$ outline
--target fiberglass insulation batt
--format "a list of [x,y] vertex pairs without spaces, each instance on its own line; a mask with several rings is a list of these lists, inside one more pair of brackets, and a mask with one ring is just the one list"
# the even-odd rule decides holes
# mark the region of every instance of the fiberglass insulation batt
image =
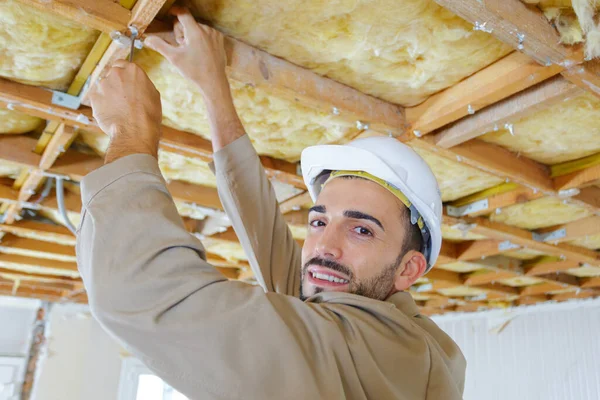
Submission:
[[487,33],[473,30],[473,26],[438,5],[432,0],[269,0],[192,0],[195,15],[210,22],[228,34],[271,53],[369,94],[405,106],[413,106],[423,101],[430,95],[454,84],[509,53],[512,49]]

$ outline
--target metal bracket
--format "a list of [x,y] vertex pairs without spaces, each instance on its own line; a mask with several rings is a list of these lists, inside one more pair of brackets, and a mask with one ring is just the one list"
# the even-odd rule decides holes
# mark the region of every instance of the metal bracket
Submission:
[[74,110],[78,110],[81,104],[82,99],[84,92],[85,94],[90,83],[91,77],[88,77],[85,83],[78,96],[70,95],[70,94],[52,90],[52,104],[58,105],[67,108]]
[[430,291],[431,290],[433,289],[433,285],[430,283],[424,283],[424,284],[417,286],[415,290],[417,293]]
[[561,239],[566,237],[566,230],[567,229],[564,228],[550,232],[544,233],[538,234],[540,233],[532,233],[532,238],[537,241],[540,242],[551,242],[556,240]]
[[518,245],[513,243],[508,240],[507,240],[498,244],[498,250],[501,251],[505,251],[515,249],[522,247]]
[[478,201],[474,202],[461,207],[448,206],[446,207],[448,215],[455,217],[460,217],[479,211],[487,209],[489,205],[488,199]]

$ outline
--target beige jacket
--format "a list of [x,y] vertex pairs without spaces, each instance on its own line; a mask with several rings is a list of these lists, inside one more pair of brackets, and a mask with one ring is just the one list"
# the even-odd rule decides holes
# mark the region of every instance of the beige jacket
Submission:
[[300,251],[279,211],[274,192],[246,135],[215,154],[214,163],[221,200],[234,226],[262,288],[227,279],[206,262],[201,242],[185,230],[154,158],[147,155],[133,155],[120,159],[89,174],[82,182],[83,216],[77,240],[78,265],[87,290],[92,311],[101,324],[162,378],[191,399],[407,399],[461,399],[464,385],[465,361],[457,345],[427,317],[421,316],[409,293],[397,293],[384,302],[344,293],[321,293],[304,302],[299,299]]

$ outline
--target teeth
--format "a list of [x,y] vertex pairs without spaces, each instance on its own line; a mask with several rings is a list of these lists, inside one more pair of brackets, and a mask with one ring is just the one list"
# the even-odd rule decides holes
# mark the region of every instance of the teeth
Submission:
[[331,282],[339,283],[343,283],[344,284],[348,283],[348,280],[338,278],[334,276],[325,274],[323,273],[316,272],[311,272],[311,273],[313,277],[314,278]]

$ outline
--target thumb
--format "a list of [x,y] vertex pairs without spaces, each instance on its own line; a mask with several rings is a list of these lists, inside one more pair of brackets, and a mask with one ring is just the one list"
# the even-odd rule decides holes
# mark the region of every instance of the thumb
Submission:
[[176,48],[168,43],[160,37],[155,35],[151,35],[146,38],[144,42],[144,45],[153,50],[161,54],[165,58],[169,59],[176,49]]

